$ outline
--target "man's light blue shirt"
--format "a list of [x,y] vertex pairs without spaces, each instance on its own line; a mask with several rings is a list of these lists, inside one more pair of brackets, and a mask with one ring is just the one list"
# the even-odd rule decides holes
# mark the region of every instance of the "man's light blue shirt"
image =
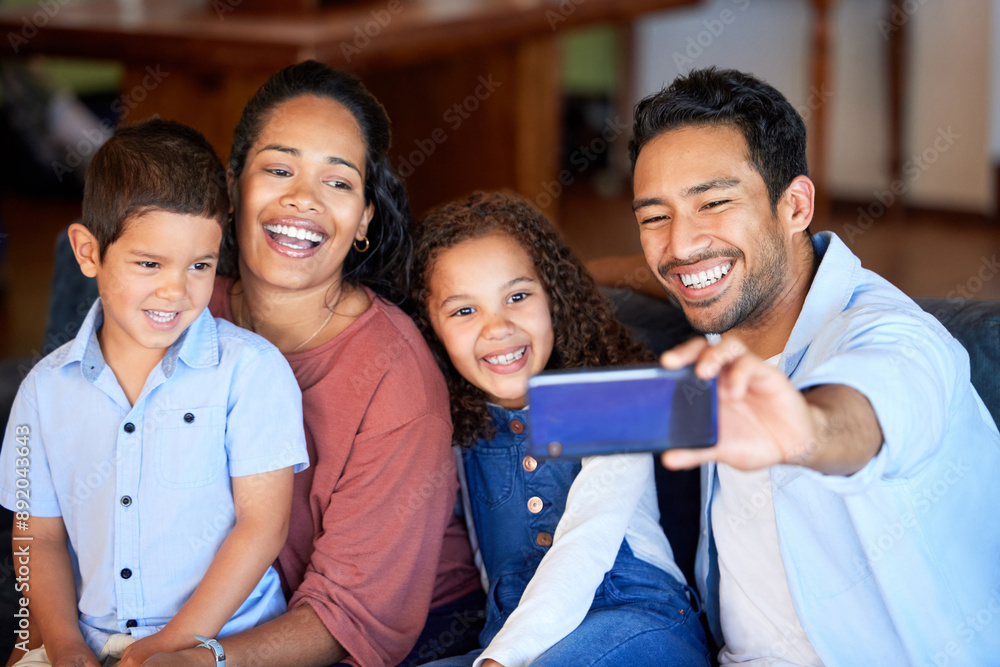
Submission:
[[[106,365],[96,336],[104,316],[99,299],[90,310],[76,338],[40,361],[21,384],[6,430],[0,461],[0,504],[17,512],[27,506],[30,516],[62,518],[67,529],[82,631],[91,649],[98,653],[111,633],[131,633],[137,640],[162,628],[188,600],[236,522],[230,478],[262,473],[292,466],[299,472],[308,465],[303,428],[300,388],[282,354],[263,338],[203,312],[180,337],[151,372],[135,405],[131,406],[110,367]],[[241,632],[284,612],[285,603],[277,573],[270,567],[249,597],[223,629],[219,636]]]
[[[829,476],[797,466],[770,467],[779,546],[795,611],[810,642],[827,665],[991,665],[1000,655],[1000,467],[1000,436],[988,411],[971,384],[968,353],[938,321],[887,281],[867,270],[839,238],[828,232],[812,237],[821,262],[801,312],[778,364],[798,388],[838,383],[858,390],[871,402],[885,437],[880,452],[860,471],[850,476]],[[697,578],[713,632],[721,641],[718,601],[718,569],[710,526],[712,494],[719,481],[712,463],[702,470],[703,507]]]

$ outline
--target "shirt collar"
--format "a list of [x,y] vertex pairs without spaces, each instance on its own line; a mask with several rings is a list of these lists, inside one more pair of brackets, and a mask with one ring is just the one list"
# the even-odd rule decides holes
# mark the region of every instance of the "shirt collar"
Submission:
[[[219,342],[216,322],[206,308],[169,348],[161,363],[164,375],[169,378],[173,374],[178,358],[191,368],[210,367],[219,364]],[[93,382],[103,370],[105,363],[97,337],[97,333],[104,321],[103,308],[99,297],[90,309],[77,334],[59,365],[64,366],[73,362],[80,362],[85,379]]]
[[861,276],[862,270],[860,261],[835,233],[827,231],[814,234],[812,240],[819,265],[802,308],[782,353],[783,365],[786,374],[790,374],[811,342],[825,325],[846,309],[854,293]]

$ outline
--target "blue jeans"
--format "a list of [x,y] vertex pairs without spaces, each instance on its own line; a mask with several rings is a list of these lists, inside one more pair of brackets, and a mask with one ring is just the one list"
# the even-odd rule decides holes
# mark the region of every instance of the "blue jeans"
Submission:
[[[592,607],[581,624],[532,663],[533,667],[611,667],[708,666],[710,662],[698,613],[688,602],[688,589],[679,588],[665,600],[660,590],[655,597],[643,598],[650,591],[643,591],[644,586],[631,583],[609,575],[602,586],[607,605]],[[483,650],[479,649],[465,655],[443,659],[427,664],[434,667],[470,667]]]

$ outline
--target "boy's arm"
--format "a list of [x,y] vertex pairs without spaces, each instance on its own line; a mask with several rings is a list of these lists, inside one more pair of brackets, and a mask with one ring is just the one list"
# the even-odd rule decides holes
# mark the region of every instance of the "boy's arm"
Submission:
[[30,571],[22,596],[30,600],[30,619],[33,640],[40,633],[44,638],[46,652],[53,666],[99,667],[99,662],[84,640],[80,630],[74,578],[67,545],[67,535],[62,517],[29,517],[26,528],[19,527],[16,521],[13,529],[15,562],[27,544],[27,558]]
[[195,634],[215,637],[250,594],[279,553],[287,537],[294,475],[292,466],[274,471],[232,478],[236,524],[224,541],[201,582],[186,603],[162,631],[138,641],[127,649],[120,664],[124,667],[141,664],[145,659],[158,652],[179,650],[197,645]]

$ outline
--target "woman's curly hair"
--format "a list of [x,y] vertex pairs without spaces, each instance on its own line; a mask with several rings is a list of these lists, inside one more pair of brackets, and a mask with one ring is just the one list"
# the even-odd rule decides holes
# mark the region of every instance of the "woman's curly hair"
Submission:
[[428,283],[436,259],[444,250],[464,241],[496,233],[504,234],[515,240],[529,255],[549,299],[554,337],[554,345],[546,370],[617,365],[652,361],[653,357],[615,317],[611,304],[599,291],[593,279],[541,211],[519,195],[507,192],[478,192],[432,209],[417,226],[414,233],[414,259],[410,293],[410,309],[417,324],[435,355],[446,379],[450,393],[455,445],[470,446],[480,439],[492,438],[496,431],[488,414],[485,394],[456,372],[444,347],[432,329],[427,311]]

